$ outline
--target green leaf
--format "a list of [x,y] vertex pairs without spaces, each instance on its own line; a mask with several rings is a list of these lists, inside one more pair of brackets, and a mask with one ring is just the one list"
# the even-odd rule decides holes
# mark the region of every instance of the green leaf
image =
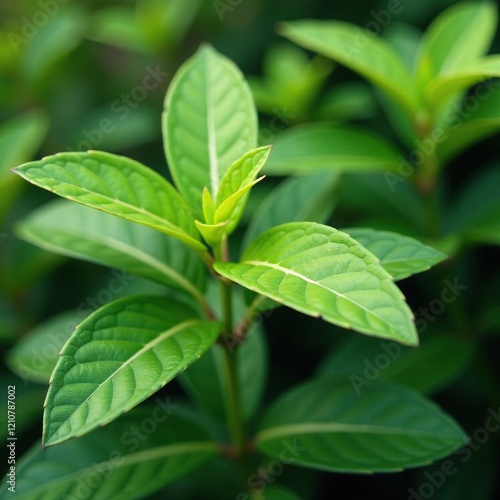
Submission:
[[411,114],[415,112],[417,104],[413,81],[403,61],[387,42],[379,37],[374,37],[364,32],[360,27],[347,23],[332,21],[304,20],[281,24],[280,33],[292,41],[308,49],[313,50],[341,64],[358,73],[385,92]]
[[496,133],[500,130],[500,93],[497,92],[498,86],[498,81],[486,81],[477,87],[475,92],[471,97],[471,106],[465,105],[463,110],[459,111],[456,115],[452,116],[444,133],[443,138],[436,146],[436,154],[443,164],[448,163],[464,150],[476,143]]
[[[214,344],[207,353],[196,363],[192,365],[178,377],[189,396],[213,416],[222,421],[225,419],[226,397],[224,386],[224,354],[221,346]],[[244,416],[248,419],[254,415],[259,406],[265,386],[267,374],[267,351],[264,334],[260,328],[254,327],[247,332],[248,338],[237,350],[239,383]],[[224,338],[229,348],[234,348],[229,339]]]
[[465,240],[487,243],[500,244],[500,200],[498,196],[498,187],[500,183],[500,171],[496,164],[482,172],[466,186],[452,211],[448,220],[448,230],[453,233],[458,234]]
[[[474,354],[474,344],[447,334],[433,334],[423,338],[418,349],[408,348],[397,343],[377,340],[363,336],[357,336],[348,339],[325,356],[318,366],[317,375],[321,377],[328,377],[334,375],[341,375],[348,376],[354,390],[359,394],[363,395],[366,389],[375,381],[389,381],[404,385],[420,392],[431,394],[447,386],[463,372],[469,364]],[[427,366],[433,368],[428,370],[422,368]]]
[[250,189],[255,183],[263,178],[257,179],[257,176],[268,159],[271,150],[271,146],[265,146],[251,151],[245,154],[231,165],[222,177],[216,199],[216,208],[214,216],[214,222],[217,223],[229,220],[226,234],[230,234],[236,227],[242,215]]
[[265,416],[256,439],[258,449],[272,457],[277,457],[285,451],[294,458],[294,464],[329,471],[365,473],[398,471],[406,468],[424,465],[447,455],[467,443],[467,437],[457,424],[434,404],[410,389],[384,383],[376,383],[367,388],[362,397],[357,396],[348,378],[336,377],[304,384],[289,391],[276,402]]
[[401,161],[398,157],[401,153],[383,139],[369,132],[346,126],[332,126],[320,124],[296,126],[281,134],[276,138],[273,148],[273,152],[265,167],[265,173],[276,175],[310,174],[324,171],[339,172],[368,171],[395,171]]
[[396,281],[400,280],[412,275],[426,270],[438,263],[446,259],[446,255],[433,248],[422,243],[415,239],[392,232],[363,228],[345,228],[341,230],[348,234],[376,256],[380,259],[382,265]]
[[[83,6],[74,5],[66,5],[46,22],[35,23],[36,39],[35,43],[30,43],[30,37],[25,38],[26,43],[21,65],[24,75],[30,80],[40,80],[62,59],[75,49],[82,40],[86,21]],[[23,27],[21,31],[23,35],[28,24],[23,22]],[[32,18],[34,22],[36,10]],[[57,8],[61,7],[58,3]]]
[[163,120],[163,129],[164,143],[168,164],[176,185],[185,198],[191,202],[196,217],[201,221],[202,213],[201,201],[203,188],[207,186],[212,196],[216,198],[222,176],[235,160],[251,149],[255,148],[257,143],[257,118],[251,94],[242,74],[234,64],[209,46],[204,46],[180,68],[173,79],[166,96]]
[[[45,450],[38,443],[16,464],[16,500],[48,500],[58,498],[81,498],[104,499],[119,498],[126,500],[146,496],[190,472],[217,455],[216,446],[199,426],[181,415],[181,409],[167,399],[157,397],[154,404],[135,409],[103,429],[99,429],[91,434]],[[5,499],[10,498],[11,492],[3,491],[0,498]],[[133,433],[138,428],[138,434]]]
[[77,312],[67,312],[58,315],[38,325],[19,340],[7,354],[6,362],[10,369],[25,381],[31,381],[44,384],[48,384],[50,377],[59,358],[59,353],[77,325],[81,322],[85,315]]
[[219,323],[197,319],[196,312],[186,305],[175,300],[152,296],[131,296],[109,303],[91,315],[79,325],[63,349],[53,374],[49,391],[47,395],[44,419],[44,445],[51,445],[85,434],[99,426],[108,423],[149,397],[200,357],[215,341],[221,328]]
[[198,255],[178,241],[148,227],[141,225],[64,200],[55,200],[32,213],[18,224],[17,232],[20,237],[45,249],[65,255],[108,266],[147,278],[168,286],[172,286],[185,291],[194,297],[200,304],[204,304],[203,292],[206,278],[204,265]]
[[[484,87],[489,88],[485,96],[483,91],[475,93],[479,101],[487,100],[494,92],[497,82],[484,82],[488,79],[500,76],[500,56],[494,55],[479,59],[471,63],[466,67],[456,72],[449,74],[445,74],[432,80],[426,87],[426,95],[430,106],[436,108],[444,101],[451,96],[457,95],[476,84],[480,84]],[[463,113],[467,116],[469,112],[467,110]],[[469,106],[475,109],[475,104]],[[445,121],[448,117],[447,114],[445,113]],[[493,92],[490,88],[493,87]]]
[[13,171],[30,182],[63,197],[126,219],[146,225],[179,239],[196,250],[202,251],[206,248],[199,240],[199,234],[194,225],[189,207],[173,187],[162,177],[154,171],[135,161],[124,157],[96,151],[90,151],[86,153],[62,153],[16,167]]
[[228,221],[222,222],[215,224],[205,224],[200,222],[196,220],[195,224],[197,228],[202,235],[204,239],[210,246],[215,247],[219,245],[227,231],[226,228],[228,224]]
[[265,231],[278,225],[290,222],[308,221],[309,220],[325,224],[330,216],[336,203],[335,190],[339,182],[339,175],[335,173],[320,173],[299,177],[286,179],[267,196],[254,213],[244,237],[243,248],[247,247],[256,237]]
[[426,32],[422,40],[417,66],[417,77],[421,86],[439,75],[453,73],[463,68],[468,64],[487,52],[495,33],[497,21],[497,13],[494,4],[487,2],[474,3],[469,1],[452,6],[436,18]]
[[18,178],[12,175],[9,169],[21,163],[31,159],[40,145],[47,131],[48,123],[44,114],[40,111],[36,110],[3,123],[0,128],[0,191],[2,195],[0,198],[0,222],[17,195],[22,185]]
[[348,235],[327,226],[314,223],[300,222],[281,225],[263,233],[247,248],[240,263],[217,262],[213,265],[217,272],[247,288],[308,315],[322,318],[331,323],[346,328],[352,328],[362,333],[379,337],[390,338],[409,345],[418,345],[418,337],[412,320],[413,316],[401,292],[373,255]]

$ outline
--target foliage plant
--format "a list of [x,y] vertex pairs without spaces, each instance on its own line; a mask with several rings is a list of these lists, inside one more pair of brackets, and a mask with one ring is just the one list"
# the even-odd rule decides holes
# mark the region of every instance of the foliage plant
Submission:
[[[25,499],[80,498],[135,498],[147,496],[211,463],[226,472],[239,500],[300,498],[279,483],[279,478],[258,475],[262,467],[269,472],[298,466],[321,471],[359,473],[390,472],[427,465],[460,449],[468,440],[460,426],[423,393],[429,392],[468,362],[471,350],[454,344],[448,335],[438,335],[419,346],[419,327],[396,282],[426,270],[447,258],[442,252],[394,229],[400,226],[454,254],[473,242],[498,242],[498,223],[494,210],[478,209],[473,191],[448,227],[440,216],[439,181],[442,169],[467,147],[498,130],[497,96],[491,91],[464,114],[468,88],[500,73],[497,56],[484,56],[497,26],[494,6],[484,3],[456,5],[437,18],[420,41],[391,39],[391,44],[350,24],[331,21],[297,21],[280,25],[282,35],[361,74],[375,87],[404,150],[366,129],[320,123],[295,126],[277,136],[274,145],[258,145],[258,119],[250,87],[236,65],[208,45],[203,46],[178,70],[167,92],[162,122],[164,149],[171,179],[134,160],[102,151],[59,153],[12,169],[20,177],[61,197],[27,216],[18,226],[18,236],[47,250],[104,265],[160,284],[160,294],[129,295],[110,302],[84,317],[63,315],[33,331],[12,350],[7,360],[13,371],[28,380],[50,383],[44,406],[42,447],[37,443],[17,464],[17,497]],[[349,340],[325,359],[314,375],[267,404],[263,403],[269,364],[261,318],[284,306],[349,331]],[[334,206],[334,193],[342,180],[351,188],[351,203],[362,205],[367,188],[340,175],[355,172],[378,174],[370,189],[385,189],[390,202],[372,210],[374,227],[383,209],[391,205],[390,229],[336,228],[326,225]],[[46,334],[64,324],[72,327],[56,363],[35,367],[30,353],[43,347]],[[403,380],[401,365],[415,351],[424,360],[437,353],[450,360],[416,380]],[[252,190],[267,182],[261,174],[296,175],[276,187],[244,225],[245,209]],[[363,375],[362,359],[376,359],[381,347],[393,364],[368,381]],[[322,71],[303,80],[314,92],[332,69],[324,60],[314,59]],[[169,399],[169,383],[176,377],[191,403]],[[284,96],[278,91],[269,95],[254,81],[267,112]],[[305,116],[312,105],[311,95],[299,111]],[[314,342],[315,331],[304,332],[304,343]],[[375,348],[364,343],[369,337],[379,339]],[[286,89],[287,78],[276,79]],[[4,484],[0,498],[9,496]]]
[[[169,296],[129,296],[105,305],[82,320],[66,343],[53,372],[45,404],[43,446],[49,449],[32,453],[19,471],[18,481],[25,498],[72,496],[85,480],[95,498],[119,494],[130,498],[159,488],[222,453],[247,471],[257,453],[283,460],[283,450],[292,447],[293,464],[322,469],[357,472],[393,471],[425,464],[455,450],[466,438],[459,426],[432,403],[409,389],[388,385],[373,385],[360,398],[347,377],[336,376],[307,382],[287,392],[259,416],[255,432],[246,422],[256,414],[259,377],[244,372],[266,370],[250,342],[252,327],[259,313],[283,305],[357,332],[414,346],[419,345],[413,316],[394,280],[423,270],[444,258],[441,253],[412,239],[392,233],[390,239],[373,231],[363,245],[347,233],[316,222],[292,222],[276,225],[256,235],[238,259],[230,255],[229,238],[238,226],[247,198],[271,152],[271,146],[257,147],[257,118],[250,90],[235,65],[206,45],[180,68],[166,94],[163,133],[167,160],[175,185],[144,165],[130,159],[103,152],[62,153],[16,167],[13,171],[30,182],[84,206],[58,202],[32,215],[20,228],[25,237],[55,251],[121,268],[169,286],[176,292]],[[121,416],[155,393],[180,373],[187,391],[202,408],[208,398],[214,416],[225,415],[228,438],[214,439],[194,419],[173,413],[161,426],[161,432],[125,455],[119,437],[127,420],[141,419],[140,411]],[[57,467],[59,448],[81,446],[76,439],[118,419],[116,426],[96,431],[107,444],[95,450],[92,434],[80,440],[88,455],[76,453],[68,468]],[[391,246],[382,250],[392,258],[377,258],[377,243],[382,237]],[[198,372],[187,369],[204,355],[212,357]],[[40,482],[37,470],[50,465],[51,473]],[[115,465],[105,455],[117,448],[120,458]],[[221,298],[213,301],[216,287]],[[105,462],[112,470],[103,474]],[[87,206],[105,213],[88,211]],[[220,387],[213,383],[220,376]]]

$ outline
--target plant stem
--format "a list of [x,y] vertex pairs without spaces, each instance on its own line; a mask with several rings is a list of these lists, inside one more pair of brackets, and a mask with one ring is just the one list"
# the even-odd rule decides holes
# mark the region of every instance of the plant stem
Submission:
[[[227,425],[233,445],[240,457],[243,453],[245,444],[245,433],[241,397],[239,386],[237,347],[233,342],[221,342],[224,353],[224,372],[226,412]],[[221,303],[224,327],[224,336],[233,336],[233,307],[232,300],[231,285],[224,281],[220,280],[219,282],[221,297]],[[227,241],[222,241],[220,250],[218,249],[216,257],[224,260],[228,260]]]

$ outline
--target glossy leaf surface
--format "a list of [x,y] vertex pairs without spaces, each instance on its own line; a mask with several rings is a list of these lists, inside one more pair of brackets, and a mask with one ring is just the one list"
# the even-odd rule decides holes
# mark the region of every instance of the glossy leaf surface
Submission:
[[394,339],[414,346],[418,340],[411,313],[400,291],[375,257],[347,234],[323,225],[305,222],[284,224],[267,231],[258,237],[246,250],[240,263],[216,262],[214,266],[217,272],[247,288],[306,314],[318,317],[337,325],[371,335]]
[[191,308],[180,302],[155,296],[131,296],[108,304],[92,314],[80,324],[64,347],[51,379],[51,385],[47,395],[44,419],[44,445],[51,445],[85,434],[99,426],[110,422],[154,393],[200,357],[215,341],[220,331],[220,323],[201,320]]

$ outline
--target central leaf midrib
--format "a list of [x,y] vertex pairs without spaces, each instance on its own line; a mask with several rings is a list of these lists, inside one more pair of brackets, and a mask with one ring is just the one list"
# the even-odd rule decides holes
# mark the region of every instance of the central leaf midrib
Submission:
[[[314,422],[310,423],[303,423],[279,425],[267,428],[259,432],[256,438],[261,442],[282,437],[287,435],[296,436],[300,434],[323,434],[328,432],[349,434],[348,433],[354,434],[362,432],[365,434],[379,435],[385,435],[389,434],[396,435],[408,435],[421,437],[425,436],[430,437],[442,436],[441,432],[412,429],[405,427],[401,427],[370,424],[362,424],[334,422]],[[446,436],[447,439],[454,440],[453,436]]]
[[[68,422],[75,413],[86,403],[110,380],[119,372],[134,361],[141,355],[151,349],[159,343],[186,328],[199,322],[201,320],[188,320],[181,323],[160,334],[151,341],[146,344],[138,351],[124,362],[115,370],[90,393],[85,400],[81,402],[67,418],[62,422],[57,431],[51,435],[55,436],[64,423]],[[50,442],[49,438],[46,443]],[[78,364],[76,361],[75,366]],[[84,424],[87,425],[88,421]]]
[[205,59],[204,70],[205,84],[205,97],[207,113],[206,119],[207,129],[207,138],[209,158],[209,170],[211,193],[213,198],[215,199],[217,194],[219,183],[218,158],[217,155],[217,143],[215,117],[215,107],[213,104],[213,93],[210,80],[210,68]]
[[[125,202],[117,198],[113,198],[98,192],[90,190],[80,184],[72,184],[66,181],[61,181],[57,181],[59,186],[76,187],[84,193],[99,197],[103,199],[129,209],[133,212],[138,212],[143,215],[152,219],[156,222],[158,227],[167,227],[170,231],[179,233],[184,236],[194,241],[198,244],[202,244],[184,229],[176,225],[164,218],[156,214],[141,207],[138,207]],[[79,201],[77,197],[69,195],[63,195],[69,199],[80,203],[126,219],[133,220],[126,214],[119,215],[93,203]],[[58,194],[52,186],[47,186],[49,190]],[[33,182],[28,177],[29,182]],[[45,177],[49,179],[51,177]]]
[[365,313],[377,318],[389,326],[393,329],[397,328],[396,326],[389,322],[384,318],[343,294],[337,291],[333,290],[318,282],[292,270],[281,266],[278,264],[272,263],[265,261],[251,260],[247,260],[242,263],[247,263],[252,265],[268,267],[285,273],[285,274],[294,276],[308,283],[316,285],[334,294],[339,297],[341,297],[363,310]]
[[[169,457],[189,453],[209,451],[213,451],[216,449],[213,442],[205,441],[189,441],[191,442],[177,443],[160,447],[154,447],[151,449],[138,451],[122,457],[116,469],[146,462],[148,459],[152,460],[164,457]],[[59,484],[64,484],[74,479],[84,476],[86,472],[95,472],[95,464],[90,467],[86,467],[54,479],[45,483],[38,488],[29,492],[32,494],[38,491],[42,492],[51,490]]]

